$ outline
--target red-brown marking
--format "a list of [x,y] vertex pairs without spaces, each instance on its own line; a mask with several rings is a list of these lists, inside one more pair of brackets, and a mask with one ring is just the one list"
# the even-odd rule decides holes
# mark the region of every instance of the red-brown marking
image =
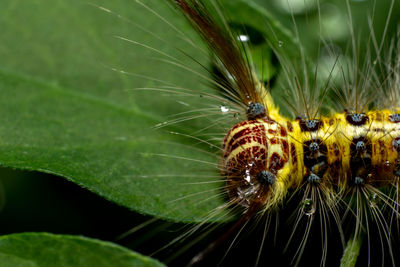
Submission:
[[295,145],[292,143],[290,146],[291,154],[292,163],[294,166],[297,162],[297,155]]
[[277,131],[276,130],[268,129],[268,133],[273,135],[277,135]]
[[282,157],[277,153],[275,152],[271,155],[269,163],[269,170],[275,174],[276,174],[278,170],[279,170],[283,167],[286,162],[286,160],[282,159]]
[[287,121],[287,128],[289,132],[293,132],[293,126],[291,122],[289,121]]
[[286,155],[289,154],[289,146],[287,141],[285,140],[281,140],[281,142],[284,154]]
[[[246,128],[245,125],[247,124],[240,123],[243,125],[240,127],[245,127],[244,129],[240,131],[233,135],[228,144],[225,148],[229,149],[229,151],[233,151],[237,146],[234,147],[233,144],[238,140],[248,135],[251,138],[253,135],[255,139],[252,140],[259,142],[261,144],[266,144],[265,130],[265,126],[262,124],[258,124],[256,125],[252,124],[257,122],[255,121],[248,121]],[[261,141],[256,139],[256,137],[260,137]],[[237,129],[237,127],[235,127],[231,129]]]
[[287,136],[287,132],[285,128],[281,126],[279,126],[281,133],[281,137],[286,137]]

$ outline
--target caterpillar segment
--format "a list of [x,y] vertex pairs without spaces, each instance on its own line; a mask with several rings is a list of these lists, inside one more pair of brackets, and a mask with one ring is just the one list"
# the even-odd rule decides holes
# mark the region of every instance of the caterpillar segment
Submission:
[[376,188],[383,187],[394,183],[399,175],[400,165],[400,115],[389,110],[361,113],[344,112],[320,119],[306,120],[299,118],[293,121],[280,117],[273,117],[264,113],[255,118],[237,124],[230,129],[223,142],[223,150],[222,169],[227,181],[227,190],[231,199],[243,206],[248,207],[261,188],[268,186],[270,196],[265,198],[264,209],[277,206],[282,203],[289,189],[296,189],[306,183],[323,185],[330,188],[336,188],[338,192],[343,192],[354,186],[370,185]]

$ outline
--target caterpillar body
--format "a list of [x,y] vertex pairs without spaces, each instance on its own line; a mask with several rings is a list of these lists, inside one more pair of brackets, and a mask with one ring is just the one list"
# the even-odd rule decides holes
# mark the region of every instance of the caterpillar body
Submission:
[[389,110],[371,111],[367,113],[351,113],[347,112],[318,120],[302,120],[290,121],[281,117],[269,116],[262,114],[260,118],[239,123],[233,127],[225,138],[223,146],[224,150],[223,168],[226,173],[228,188],[231,198],[245,206],[250,205],[252,199],[257,193],[260,187],[271,186],[271,197],[265,205],[278,206],[284,199],[288,189],[301,187],[305,183],[316,185],[321,183],[328,188],[338,188],[341,192],[353,186],[365,186],[382,187],[395,184],[399,176],[400,164],[399,152],[400,148],[400,115]]
[[[304,235],[298,240],[291,265],[299,265],[314,220],[319,219],[321,231],[321,266],[329,265],[326,260],[328,250],[327,246],[328,217],[332,217],[337,226],[341,242],[361,239],[366,233],[368,241],[368,253],[371,254],[370,233],[373,222],[379,234],[380,249],[389,251],[389,261],[382,258],[381,265],[395,265],[398,255],[392,251],[392,242],[397,239],[390,233],[399,220],[400,159],[400,119],[399,66],[397,40],[390,40],[387,53],[382,53],[383,43],[376,42],[374,33],[371,34],[372,44],[364,62],[360,63],[354,32],[351,46],[353,59],[350,64],[339,62],[335,50],[328,48],[327,53],[335,58],[329,74],[322,83],[318,81],[318,66],[314,66],[306,56],[300,45],[297,58],[289,58],[278,52],[282,43],[272,36],[265,37],[279,63],[284,81],[278,81],[295,118],[291,119],[280,111],[271,91],[272,81],[265,82],[258,72],[246,41],[247,27],[244,32],[231,28],[230,16],[225,14],[218,1],[180,0],[167,0],[181,12],[207,45],[214,65],[207,70],[214,79],[210,86],[217,88],[213,100],[226,102],[243,116],[243,120],[231,126],[220,143],[221,149],[218,171],[225,182],[223,190],[228,197],[228,203],[221,208],[232,208],[240,211],[239,219],[223,236],[193,258],[189,265],[200,264],[215,247],[233,235],[237,238],[250,220],[263,218],[267,229],[272,213],[278,213],[294,195],[299,194],[302,202],[297,206],[296,222],[288,241],[293,242],[301,220],[306,219]],[[354,226],[349,236],[342,225],[349,216]],[[329,106],[324,114],[321,108],[325,104]],[[255,261],[258,265],[262,247]],[[339,82],[333,79],[334,73],[339,77]],[[386,101],[376,98],[380,93]],[[329,47],[329,42],[322,40],[323,44]],[[333,96],[341,101],[332,101]],[[212,210],[209,219],[216,213]],[[265,230],[261,246],[265,238]]]

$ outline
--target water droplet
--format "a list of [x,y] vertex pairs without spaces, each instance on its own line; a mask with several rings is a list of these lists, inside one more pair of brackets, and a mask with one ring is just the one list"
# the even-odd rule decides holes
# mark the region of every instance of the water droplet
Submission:
[[369,205],[372,209],[373,208],[377,207],[378,197],[376,193],[372,193],[371,195],[370,193],[369,200]]
[[311,199],[305,199],[302,204],[302,212],[307,216],[311,216],[315,213],[316,209],[315,208],[315,204],[313,200]]
[[163,123],[159,123],[154,126],[156,127],[161,127],[167,124],[169,122],[161,122]]
[[242,35],[244,34],[238,36],[238,40],[241,42],[248,42],[249,40],[249,36],[247,35]]
[[222,105],[221,104],[220,109],[222,113],[226,113],[229,112],[229,108],[226,106]]
[[283,46],[284,42],[282,41],[278,41],[278,46],[281,47]]
[[176,101],[180,104],[186,106],[191,106],[187,103],[182,101]]
[[245,172],[245,180],[248,182],[250,182],[251,178],[250,174],[250,170],[248,169],[246,169]]

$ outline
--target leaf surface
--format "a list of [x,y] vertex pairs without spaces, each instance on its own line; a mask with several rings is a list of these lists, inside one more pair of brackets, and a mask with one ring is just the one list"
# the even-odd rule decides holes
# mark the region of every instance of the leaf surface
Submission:
[[[204,121],[194,120],[155,130],[153,126],[169,119],[171,115],[209,105],[199,92],[211,91],[205,84],[209,74],[198,64],[192,61],[183,51],[206,66],[209,62],[199,38],[182,17],[165,1],[144,1],[152,11],[133,1],[99,1],[94,5],[75,0],[53,0],[19,1],[3,0],[0,12],[0,61],[0,164],[4,166],[54,174],[63,177],[123,206],[139,212],[177,221],[190,222],[204,221],[210,211],[224,204],[226,200],[221,193],[224,184],[218,174],[219,151],[213,151],[206,145],[192,145],[198,142],[184,136],[168,133],[175,132],[191,134],[205,127]],[[177,99],[174,94],[157,91],[131,91],[136,88],[163,88],[162,85],[179,86],[193,90],[195,96]],[[244,7],[245,12],[256,8],[241,1],[235,1],[234,11]],[[223,214],[211,220],[224,221],[230,218]],[[183,67],[171,64],[168,60],[173,60]],[[258,19],[268,13],[257,13]],[[191,45],[184,39],[191,39],[195,45]]]
[[121,267],[125,266],[152,267],[159,267],[166,266],[155,260],[111,243],[83,237],[63,235],[57,235],[45,233],[23,233],[21,234],[13,234],[0,237],[0,267],[6,267],[10,266],[17,267],[30,267],[75,266],[73,267],[84,266],[116,266]]

